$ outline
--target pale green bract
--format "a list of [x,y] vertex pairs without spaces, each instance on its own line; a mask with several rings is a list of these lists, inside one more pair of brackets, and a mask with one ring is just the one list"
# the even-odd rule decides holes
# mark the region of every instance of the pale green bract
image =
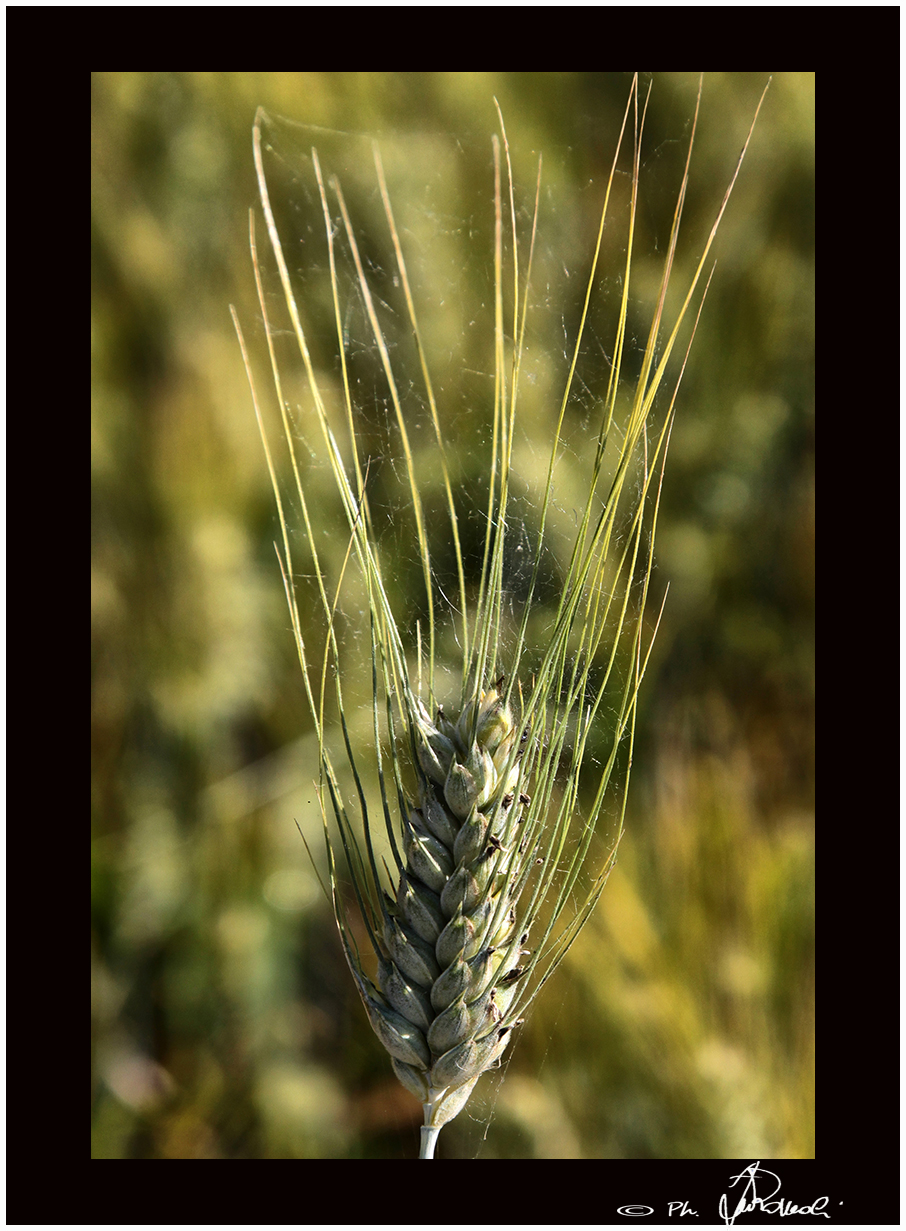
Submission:
[[[455,609],[462,657],[460,695],[440,698],[435,692],[438,601],[421,490],[399,384],[340,182],[325,183],[316,150],[310,157],[323,213],[344,405],[346,459],[311,353],[271,206],[263,158],[267,117],[259,112],[254,129],[254,151],[264,215],[317,424],[343,510],[349,549],[330,590],[313,529],[303,461],[286,399],[252,231],[253,255],[285,443],[327,636],[320,666],[308,648],[296,592],[293,535],[257,398],[255,403],[282,526],[281,565],[305,687],[319,742],[322,811],[337,827],[327,843],[331,897],[346,956],[372,1027],[390,1055],[398,1078],[424,1105],[421,1158],[432,1158],[438,1131],[463,1109],[480,1074],[497,1065],[531,1002],[571,945],[603,891],[623,828],[638,696],[654,633],[645,620],[660,488],[679,379],[655,429],[651,412],[748,143],[748,138],[676,320],[667,328],[662,320],[689,171],[686,161],[655,309],[628,415],[618,426],[614,418],[626,337],[643,122],[635,78],[604,196],[593,261],[565,385],[551,428],[546,480],[538,496],[533,568],[515,635],[504,638],[504,575],[514,440],[541,186],[540,168],[524,273],[509,150],[500,116],[505,178],[495,137],[494,355],[495,383],[492,439],[485,467],[489,492],[478,596],[468,586],[460,517],[443,428],[379,150],[374,151],[376,176],[419,363],[442,482],[458,581]],[[631,127],[634,145],[626,253],[608,384],[587,458],[587,489],[545,645],[529,645],[531,613],[555,490],[555,471],[566,409],[573,390],[621,144]],[[404,636],[390,598],[369,502],[369,461],[359,453],[359,414],[352,396],[337,259],[337,243],[344,242],[392,406],[427,610],[427,646]],[[370,814],[351,719],[344,702],[344,663],[335,629],[348,568],[357,569],[366,595],[373,681],[372,746],[381,801],[381,823]],[[324,697],[332,685],[360,824],[355,824],[328,749]],[[369,976],[354,939],[336,861],[337,836],[376,964]],[[609,743],[581,809],[578,802],[580,777],[606,694]],[[606,799],[617,822],[607,849],[589,876],[587,866]],[[505,216],[513,292],[505,314]],[[533,664],[525,680],[520,670],[530,650]],[[604,465],[609,441],[616,463]],[[621,749],[625,771],[614,777]],[[417,651],[417,680],[409,665]]]

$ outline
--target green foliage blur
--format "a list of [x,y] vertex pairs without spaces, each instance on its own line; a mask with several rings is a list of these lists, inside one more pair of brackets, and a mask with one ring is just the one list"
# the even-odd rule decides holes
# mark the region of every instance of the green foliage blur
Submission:
[[[248,210],[258,206],[250,135],[256,107],[340,133],[366,133],[414,155],[389,191],[432,189],[430,220],[470,279],[491,277],[493,97],[506,120],[518,188],[530,209],[538,151],[561,211],[542,212],[538,239],[552,270],[563,252],[582,289],[603,188],[629,89],[630,73],[94,73],[92,81],[92,496],[92,1157],[97,1158],[415,1158],[421,1109],[396,1081],[356,997],[331,916],[295,824],[318,847],[317,757],[273,546],[279,528],[229,305],[234,304],[252,345],[262,399],[272,401],[249,251]],[[643,692],[625,838],[598,910],[516,1037],[502,1081],[486,1076],[468,1109],[442,1133],[438,1158],[813,1158],[813,73],[775,75],[715,249],[717,266],[679,397],[656,546],[655,608],[669,580],[669,598]],[[707,74],[675,285],[689,275],[718,208],[768,74]],[[696,74],[655,75],[643,146],[638,278],[639,330],[644,330],[696,100]],[[431,335],[467,471],[481,446],[455,393],[470,328],[457,297],[426,289],[414,257],[417,307],[438,320]],[[457,198],[440,199],[444,160],[430,151],[437,133],[466,160]],[[549,296],[545,346],[562,359],[566,308]],[[572,457],[580,458],[586,426],[579,411],[568,438]],[[546,420],[535,415],[526,430],[542,449]],[[619,279],[619,249],[605,278]]]

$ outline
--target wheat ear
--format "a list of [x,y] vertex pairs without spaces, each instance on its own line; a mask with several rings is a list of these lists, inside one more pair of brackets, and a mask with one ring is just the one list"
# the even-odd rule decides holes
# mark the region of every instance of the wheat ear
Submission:
[[[626,421],[612,432],[626,333],[644,111],[634,77],[605,194],[596,246],[569,370],[554,426],[545,485],[538,495],[539,526],[528,596],[514,630],[503,607],[503,575],[512,454],[541,182],[540,167],[527,258],[522,265],[513,180],[505,131],[494,141],[495,195],[494,407],[484,556],[476,600],[467,588],[455,489],[447,464],[444,434],[380,156],[375,149],[376,173],[419,363],[443,483],[460,588],[450,612],[462,651],[460,693],[454,702],[437,697],[434,672],[438,622],[427,522],[402,398],[346,202],[338,180],[325,183],[316,151],[310,155],[324,219],[345,410],[343,425],[333,422],[315,370],[270,203],[263,159],[263,112],[255,119],[254,151],[264,214],[313,407],[345,517],[349,545],[340,572],[329,584],[319,553],[260,274],[252,219],[252,251],[286,446],[327,632],[320,663],[307,646],[296,594],[293,546],[275,463],[251,383],[283,532],[279,555],[308,700],[318,735],[322,811],[334,817],[353,894],[376,959],[369,976],[349,924],[332,838],[327,841],[330,891],[346,957],[374,1031],[391,1056],[395,1074],[425,1107],[420,1158],[433,1158],[437,1133],[464,1107],[480,1075],[498,1063],[525,1011],[572,944],[603,890],[622,830],[639,692],[654,634],[645,619],[661,482],[679,377],[658,427],[652,426],[652,407],[685,318],[694,315],[693,298],[752,130],[676,318],[668,329],[663,318],[689,172],[686,161],[652,323]],[[588,460],[587,497],[580,511],[563,586],[545,645],[529,646],[529,618],[554,497],[554,478],[564,416],[573,388],[621,143],[629,126],[634,140],[632,187],[622,295],[614,337],[610,378]],[[350,260],[393,412],[427,605],[427,647],[418,644],[418,681],[410,678],[410,654],[385,585],[385,567],[368,499],[368,463],[360,453],[336,263],[340,240]],[[372,817],[346,705],[336,615],[348,570],[356,569],[366,590],[372,673],[372,719],[381,820]],[[612,717],[590,804],[578,809],[579,780],[606,693]],[[325,713],[332,686],[360,823],[356,822],[329,753]],[[604,804],[610,797],[617,833],[595,873],[579,888]],[[524,690],[519,670],[529,649],[537,651]],[[509,232],[512,292],[504,260],[504,230]],[[617,436],[614,465],[607,470],[604,454]],[[622,778],[614,777],[620,750],[625,754]],[[346,457],[337,438],[345,429]]]

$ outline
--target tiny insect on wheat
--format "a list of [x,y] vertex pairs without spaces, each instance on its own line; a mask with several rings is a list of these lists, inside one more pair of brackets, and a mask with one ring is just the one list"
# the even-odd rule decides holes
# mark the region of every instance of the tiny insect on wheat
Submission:
[[[317,429],[332,479],[346,547],[330,564],[314,526],[310,483],[279,360],[252,227],[252,251],[293,487],[285,493],[252,385],[282,531],[278,552],[307,698],[317,733],[331,898],[348,963],[370,1021],[402,1084],[424,1104],[421,1158],[433,1158],[438,1131],[462,1110],[480,1076],[499,1062],[532,1002],[576,938],[604,889],[622,830],[639,692],[658,622],[645,620],[661,484],[679,382],[686,358],[656,423],[653,406],[685,320],[701,311],[693,299],[752,132],[746,143],[680,308],[669,326],[663,320],[689,172],[686,158],[653,317],[626,414],[619,414],[645,110],[635,77],[630,92],[599,216],[595,249],[551,427],[548,461],[534,498],[535,524],[526,553],[522,526],[515,546],[529,561],[519,608],[504,602],[516,473],[514,459],[541,194],[540,163],[530,224],[520,229],[510,154],[502,114],[493,144],[493,388],[483,532],[477,581],[471,578],[459,486],[450,454],[444,403],[435,390],[380,151],[373,149],[375,178],[421,382],[419,405],[432,441],[428,450],[413,445],[411,406],[392,356],[378,295],[340,181],[325,177],[315,148],[309,162],[321,208],[339,374],[336,395],[316,363],[275,220],[264,162],[270,119],[260,112],[254,127],[254,153],[264,216]],[[585,490],[541,642],[533,616],[556,505],[556,476],[566,414],[573,398],[620,152],[629,131],[633,147],[627,238],[608,377],[586,449]],[[351,287],[368,334],[390,420],[423,590],[422,619],[407,628],[391,589],[393,563],[381,542],[368,451],[350,372],[349,311],[337,267],[341,259],[353,273]],[[370,767],[377,784],[377,807],[366,781],[366,754],[347,698],[352,684],[337,628],[353,575],[363,597],[371,676]],[[434,514],[426,509],[422,472],[427,459],[438,474],[456,581],[452,600],[437,583]],[[287,517],[291,499],[298,507],[325,631],[320,651],[312,649],[309,613],[300,607],[295,539]],[[460,654],[458,687],[440,676],[440,642],[452,626]],[[596,833],[606,804],[617,822],[606,855],[597,857]],[[327,716],[331,692],[346,766],[337,768]],[[344,896],[337,855],[341,851],[352,890],[353,908]],[[358,951],[362,927],[374,954],[372,963]],[[580,790],[594,761],[593,786],[580,807]]]

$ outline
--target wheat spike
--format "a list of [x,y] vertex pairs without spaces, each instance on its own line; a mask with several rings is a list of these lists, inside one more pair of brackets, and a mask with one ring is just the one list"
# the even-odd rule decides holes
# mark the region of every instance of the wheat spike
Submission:
[[[425,1107],[420,1158],[433,1158],[438,1131],[462,1110],[481,1074],[498,1064],[522,1016],[565,954],[596,904],[612,867],[625,811],[628,769],[615,778],[620,751],[631,766],[637,702],[654,635],[645,618],[662,477],[679,378],[657,427],[652,408],[684,320],[702,311],[692,303],[752,129],[684,299],[669,329],[662,320],[690,169],[686,162],[652,322],[627,418],[612,435],[626,334],[644,111],[635,77],[632,84],[602,207],[597,241],[565,387],[552,431],[547,477],[537,499],[539,522],[528,596],[514,628],[503,608],[503,579],[512,457],[541,183],[540,166],[527,260],[523,260],[506,132],[495,143],[494,407],[484,554],[477,599],[467,589],[455,490],[446,461],[442,411],[435,396],[380,156],[375,149],[375,170],[418,359],[442,478],[460,588],[450,612],[462,652],[460,695],[455,702],[437,696],[435,673],[438,622],[428,524],[401,394],[349,211],[338,181],[324,179],[316,150],[310,157],[324,219],[348,439],[345,457],[316,371],[273,214],[263,160],[265,115],[255,119],[254,151],[264,215],[310,397],[345,519],[349,545],[338,577],[329,584],[312,525],[296,434],[291,424],[259,269],[253,219],[252,252],[293,481],[326,630],[320,668],[303,632],[286,506],[253,383],[251,387],[284,535],[278,550],[305,687],[319,742],[321,803],[340,837],[327,840],[330,891],[344,950],[372,1027],[391,1057],[394,1072]],[[565,578],[545,645],[529,647],[529,619],[554,499],[554,476],[566,409],[572,393],[620,148],[627,129],[633,132],[633,171],[626,256],[608,387],[600,406],[598,434],[588,451],[588,494],[578,515]],[[336,261],[343,240],[392,409],[427,609],[427,680],[421,687],[421,628],[417,630],[419,679],[410,678],[410,651],[394,610],[369,500],[367,459],[360,456]],[[347,708],[336,616],[347,570],[356,570],[365,588],[371,656],[373,745],[383,825],[371,815]],[[610,744],[599,759],[591,803],[576,807],[590,733],[607,708]],[[377,966],[371,968],[358,951],[336,863],[340,848]],[[344,790],[330,754],[325,715],[328,689],[333,689],[353,793]],[[580,885],[607,799],[617,833],[593,874]],[[508,227],[513,290],[505,293],[504,229]],[[616,463],[604,482],[605,455],[612,436],[619,436]],[[524,657],[535,649],[531,670],[520,685]]]
[[526,933],[520,933],[517,907],[528,860],[519,837],[525,796],[521,791],[517,731],[506,703],[492,687],[466,708],[454,724],[440,715],[435,724],[421,706],[414,731],[419,764],[418,805],[406,818],[406,862],[395,901],[386,905],[379,976],[380,997],[361,989],[372,1024],[392,1057],[398,1079],[424,1104],[423,1157],[431,1157],[437,1131],[463,1108],[479,1076],[499,1060],[515,1023],[509,1012],[522,971],[519,964]]

